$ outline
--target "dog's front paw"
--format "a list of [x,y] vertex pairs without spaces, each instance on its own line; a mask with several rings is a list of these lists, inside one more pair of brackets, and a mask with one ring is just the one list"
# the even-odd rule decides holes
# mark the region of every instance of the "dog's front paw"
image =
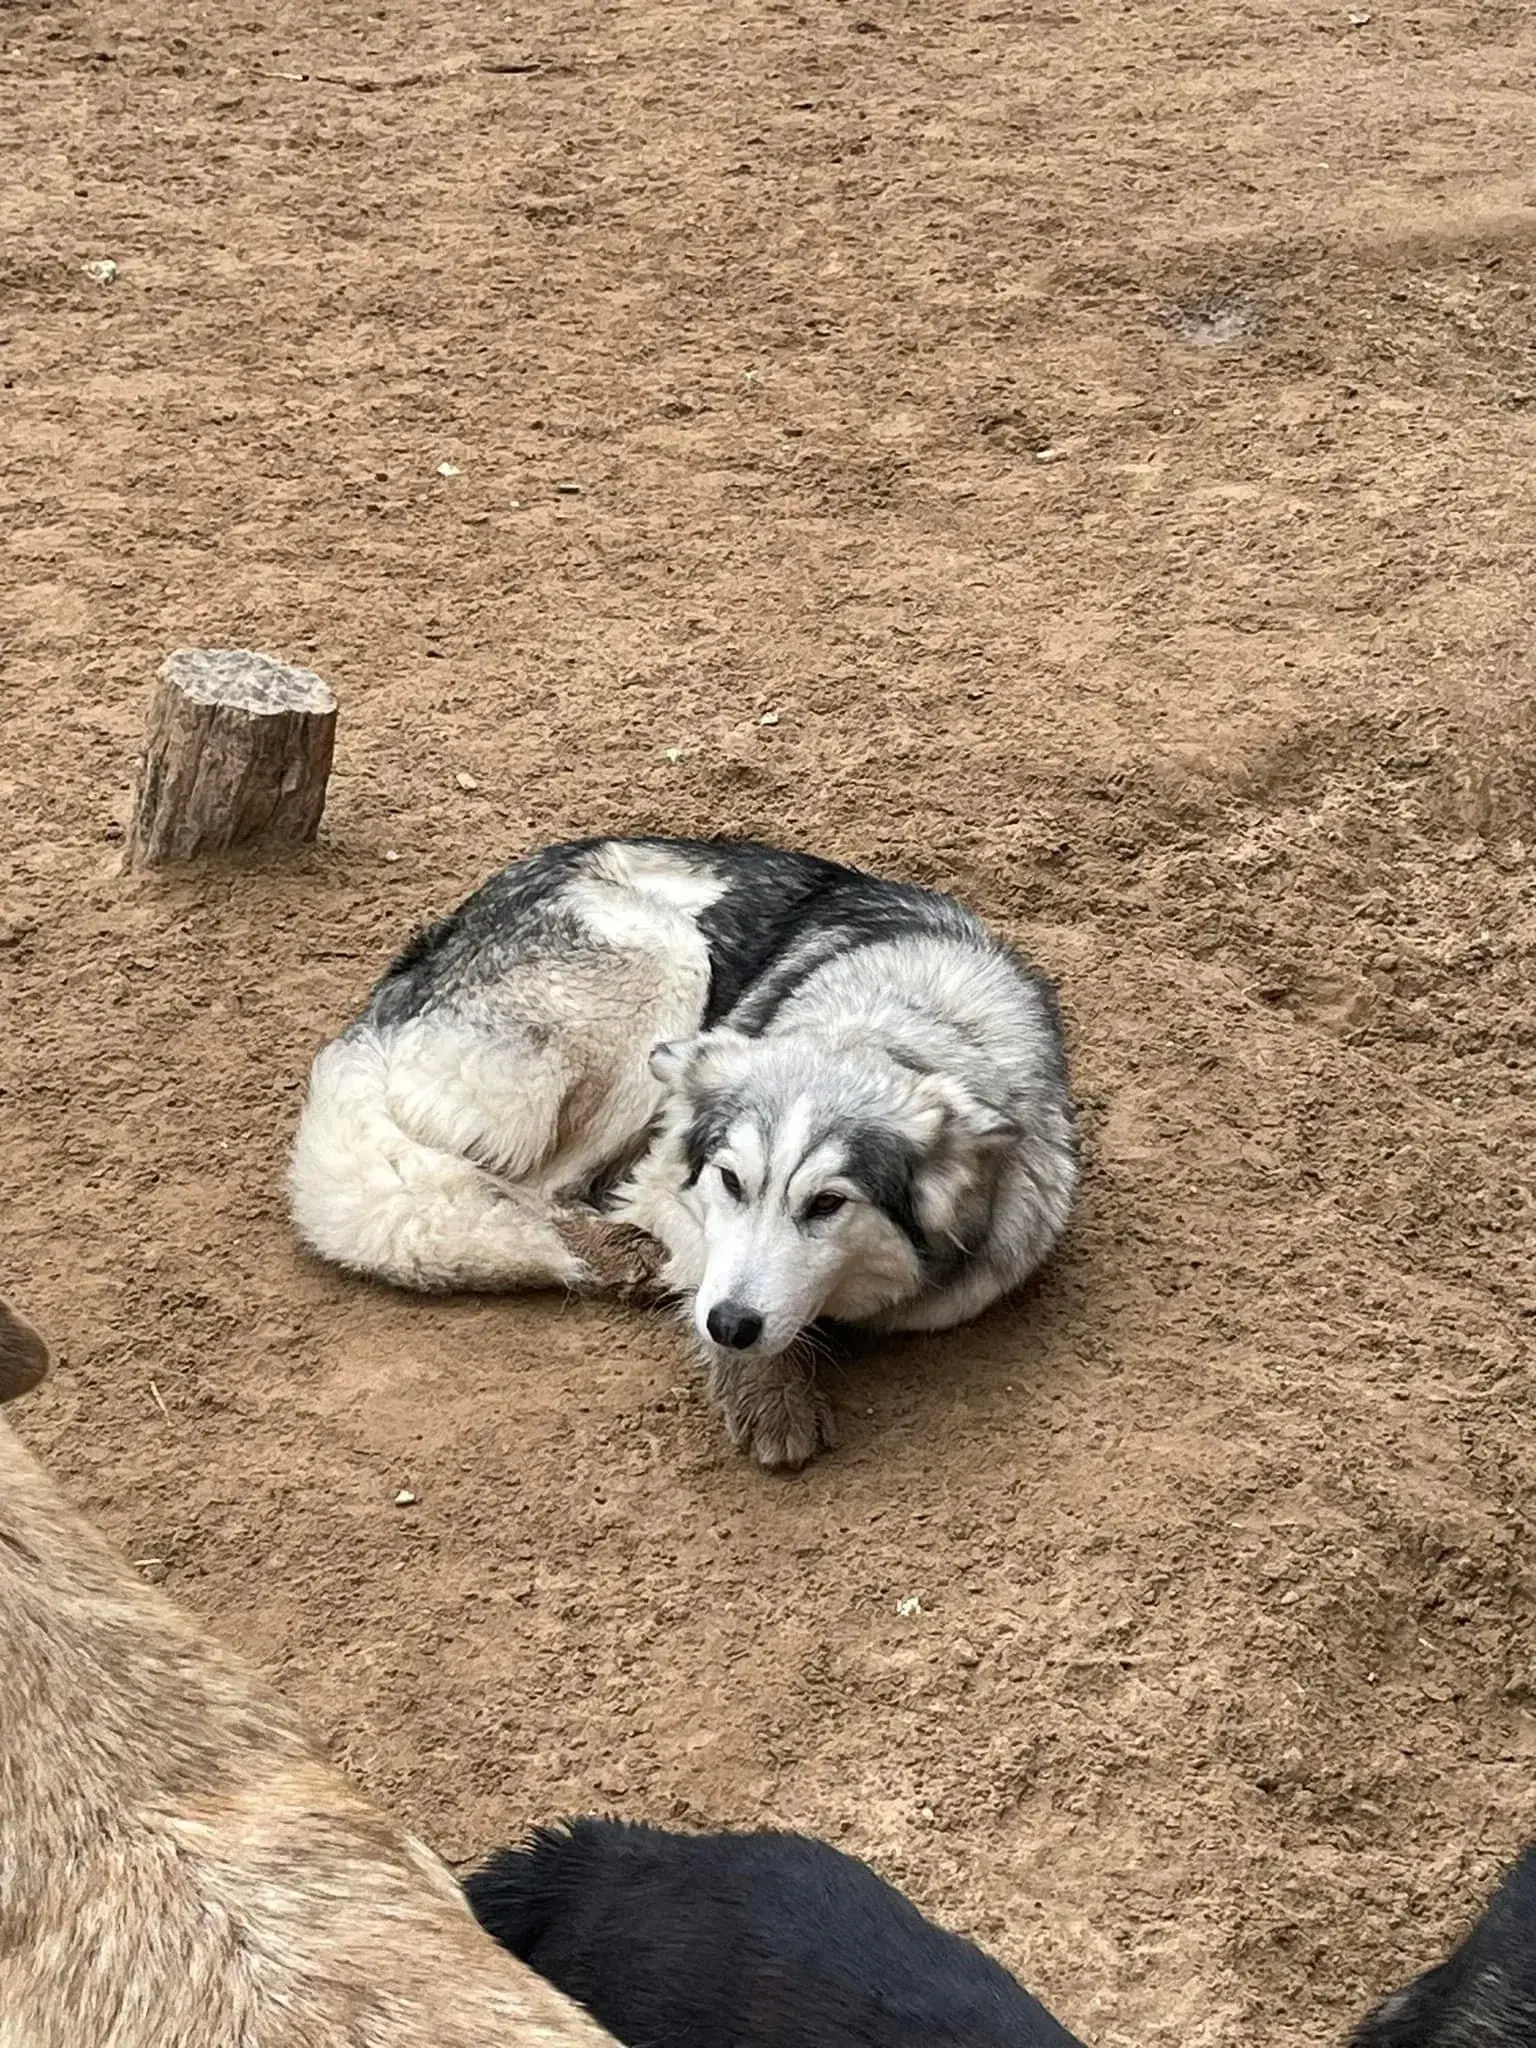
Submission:
[[635,1226],[611,1220],[594,1212],[570,1212],[557,1219],[556,1228],[563,1241],[584,1263],[592,1286],[629,1296],[658,1292],[667,1256],[665,1246]]
[[817,1385],[810,1365],[787,1356],[750,1364],[734,1362],[727,1373],[715,1372],[712,1389],[733,1445],[749,1454],[767,1470],[797,1470],[811,1461],[819,1450],[836,1447],[836,1431],[831,1403]]

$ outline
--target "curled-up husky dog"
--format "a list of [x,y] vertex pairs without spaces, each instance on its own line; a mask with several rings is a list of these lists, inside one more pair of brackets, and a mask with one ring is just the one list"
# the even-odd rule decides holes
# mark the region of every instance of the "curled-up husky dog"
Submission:
[[715,1401],[734,1440],[768,1466],[799,1466],[833,1435],[803,1338],[821,1319],[885,1331],[936,1331],[970,1319],[1031,1275],[1064,1230],[1077,1182],[1076,1139],[1059,1018],[1052,988],[954,899],[816,858],[748,842],[608,838],[558,845],[515,863],[412,942],[379,982],[362,1016],[317,1055],[292,1160],[290,1194],[298,1234],[324,1258],[406,1288],[458,1290],[648,1281],[689,1301]]

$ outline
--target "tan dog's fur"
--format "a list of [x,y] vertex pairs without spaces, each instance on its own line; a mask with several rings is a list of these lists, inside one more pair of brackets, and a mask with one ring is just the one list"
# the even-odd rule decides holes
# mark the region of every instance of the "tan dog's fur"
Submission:
[[[0,1423],[0,2048],[600,2048],[610,2037],[477,1929],[449,1873],[426,1848],[369,1804],[326,1764],[293,1715],[239,1663],[135,1576],[61,1496],[4,1423]],[[0,1401],[38,1385],[50,1365],[44,1340],[0,1301]]]

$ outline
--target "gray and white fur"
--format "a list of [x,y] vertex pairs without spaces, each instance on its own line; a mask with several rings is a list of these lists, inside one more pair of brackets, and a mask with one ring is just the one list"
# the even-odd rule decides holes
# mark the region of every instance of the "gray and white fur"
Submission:
[[940,1330],[966,1321],[1027,1279],[1061,1237],[1077,1184],[1076,1139],[1058,1011],[1050,985],[950,897],[748,841],[609,837],[548,847],[497,874],[453,914],[421,932],[379,982],[363,1015],[317,1055],[290,1170],[297,1232],[328,1260],[407,1288],[451,1290],[593,1285],[615,1275],[603,1246],[655,1240],[658,1287],[686,1298],[708,1362],[710,1389],[735,1439],[768,1465],[799,1465],[831,1438],[830,1416],[799,1341],[821,1319],[886,1331]]

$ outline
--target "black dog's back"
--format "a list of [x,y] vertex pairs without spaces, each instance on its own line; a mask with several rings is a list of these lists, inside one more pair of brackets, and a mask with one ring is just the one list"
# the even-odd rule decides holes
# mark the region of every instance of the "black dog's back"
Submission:
[[1536,1849],[1533,1845],[1513,1866],[1480,1919],[1446,1962],[1436,1966],[1384,2001],[1354,2031],[1352,2048],[1536,2048]]
[[629,2048],[987,2048],[1080,2048],[1071,2035],[1000,1966],[968,1942],[937,1927],[864,1865],[818,1841],[782,1832],[685,1836],[614,1821],[581,1819],[563,1829],[540,1829],[526,1848],[500,1851],[465,1886],[471,1907],[488,1933],[590,2012]]

